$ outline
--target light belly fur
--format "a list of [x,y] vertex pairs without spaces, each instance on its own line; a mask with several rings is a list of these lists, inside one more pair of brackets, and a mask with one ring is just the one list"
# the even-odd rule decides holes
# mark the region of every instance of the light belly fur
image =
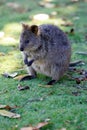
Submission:
[[43,63],[36,61],[38,62],[34,62],[32,65],[33,69],[37,72],[48,76],[51,77],[51,70],[50,72],[51,68],[50,66],[48,70],[48,65],[47,67],[46,63],[41,62]]

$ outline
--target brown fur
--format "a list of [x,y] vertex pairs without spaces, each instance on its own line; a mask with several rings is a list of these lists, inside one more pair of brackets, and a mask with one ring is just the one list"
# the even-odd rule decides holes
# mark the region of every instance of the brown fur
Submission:
[[[41,26],[34,25],[30,26],[23,24],[22,25],[23,29],[20,38],[20,50],[23,52],[25,64],[27,64],[27,69],[28,67],[29,74],[34,75],[35,75],[37,71],[37,73],[41,73],[50,77],[54,80],[58,81],[64,74],[67,70],[69,66],[71,55],[71,46],[69,40],[67,38],[66,34],[56,26],[47,24],[39,25]],[[33,58],[33,62],[30,67],[27,63],[31,61]]]

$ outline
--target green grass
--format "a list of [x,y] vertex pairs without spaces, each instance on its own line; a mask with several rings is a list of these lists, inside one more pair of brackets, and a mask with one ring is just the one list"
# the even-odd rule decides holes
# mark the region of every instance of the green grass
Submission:
[[[18,74],[22,74],[27,72],[24,70],[20,70],[25,68],[23,63],[21,54],[18,47],[19,42],[19,38],[21,30],[21,26],[20,22],[23,21],[29,24],[34,24],[51,23],[55,24],[60,27],[64,32],[68,31],[69,32],[71,28],[74,28],[75,32],[73,36],[69,34],[68,36],[71,42],[72,48],[72,55],[71,59],[72,61],[77,60],[84,60],[85,64],[85,65],[78,68],[82,69],[86,69],[87,67],[87,57],[85,56],[79,55],[75,52],[84,51],[82,52],[87,51],[87,39],[86,41],[85,37],[87,34],[87,2],[84,1],[86,0],[78,0],[80,1],[73,3],[69,1],[71,0],[62,0],[60,1],[56,0],[52,0],[52,3],[57,4],[58,4],[58,8],[44,8],[39,6],[39,0],[35,0],[30,1],[26,0],[25,1],[21,0],[15,0],[15,2],[19,4],[23,8],[25,8],[26,12],[22,13],[18,12],[18,11],[13,9],[10,7],[6,6],[8,2],[13,2],[13,0],[6,0],[2,1],[0,0],[0,32],[4,32],[4,36],[0,38],[0,104],[4,104],[12,106],[18,105],[16,106],[20,106],[12,111],[21,115],[21,119],[11,119],[6,117],[0,116],[0,130],[18,130],[23,127],[30,125],[36,126],[34,125],[36,125],[40,122],[45,120],[49,118],[50,120],[50,124],[42,129],[45,130],[61,130],[62,128],[66,128],[66,130],[87,130],[87,90],[83,89],[87,87],[87,81],[83,81],[80,85],[81,87],[79,90],[77,86],[78,86],[74,80],[69,80],[69,79],[66,75],[56,84],[49,88],[45,87],[45,84],[51,79],[41,75],[38,75],[38,78],[30,81],[27,81],[20,84],[25,85],[29,85],[31,89],[23,91],[18,91],[17,87],[19,83],[19,81],[14,79],[9,79],[2,76],[2,73],[7,72],[18,72]],[[53,18],[45,21],[34,21],[31,19],[35,14],[42,13],[46,13],[50,15],[53,11],[57,11],[57,15]],[[62,19],[64,18],[73,23],[73,26],[66,27],[62,26],[61,25]],[[28,100],[33,99],[42,98],[45,97],[43,101],[35,102],[27,102]],[[76,96],[71,92],[78,92],[80,93]],[[76,76],[74,72],[70,74]],[[39,84],[40,84],[44,85],[40,87]]]

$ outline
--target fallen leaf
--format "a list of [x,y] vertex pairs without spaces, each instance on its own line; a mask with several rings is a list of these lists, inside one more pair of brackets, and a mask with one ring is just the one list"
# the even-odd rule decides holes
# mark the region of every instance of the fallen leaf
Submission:
[[20,118],[20,115],[15,113],[10,112],[5,110],[0,110],[0,115],[5,116],[11,118]]
[[48,122],[40,122],[42,123],[38,123],[37,126],[33,127],[33,126],[21,128],[21,130],[41,130],[39,129],[49,124]]
[[72,67],[85,64],[82,60],[76,60],[78,61],[70,62],[69,66]]
[[44,0],[42,1],[48,2],[52,2],[52,0]]
[[37,14],[33,16],[33,20],[34,20],[37,21],[35,20],[39,21],[48,20],[49,19],[49,15],[47,14]]
[[16,77],[18,73],[17,72],[11,73],[4,72],[6,73],[2,74],[4,77],[8,78],[12,78]]
[[73,26],[73,23],[69,21],[65,21],[65,22],[60,25],[62,26]]
[[21,86],[20,83],[17,87],[19,91],[24,90],[30,89],[30,87],[28,86]]
[[63,129],[59,129],[62,130],[66,130],[66,128],[61,128]]
[[52,119],[48,118],[44,120],[46,121],[44,122],[48,122]]
[[0,109],[3,108],[4,108],[8,105],[1,105],[0,103]]
[[77,84],[80,84],[82,80],[83,81],[87,81],[87,73],[82,75],[79,77],[73,79],[75,79]]
[[0,109],[6,108],[5,109],[9,110],[13,109],[8,105],[4,105],[0,104]]
[[27,75],[25,74],[17,76],[13,79],[20,80],[25,76]]
[[71,2],[78,2],[80,0],[71,0]]
[[35,127],[39,129],[49,124],[47,123],[49,122],[42,122],[40,123]]
[[55,12],[54,10],[52,13],[51,11],[50,18],[55,18],[57,14],[56,10]]
[[42,7],[49,8],[55,8],[57,5],[50,2],[45,1],[41,1],[40,3],[39,1],[39,5]]
[[12,110],[13,109],[18,108],[18,106],[14,106],[12,107],[8,105],[4,105],[0,104],[0,109]]
[[21,130],[39,130],[39,129],[32,127],[25,127],[23,128],[19,129]]

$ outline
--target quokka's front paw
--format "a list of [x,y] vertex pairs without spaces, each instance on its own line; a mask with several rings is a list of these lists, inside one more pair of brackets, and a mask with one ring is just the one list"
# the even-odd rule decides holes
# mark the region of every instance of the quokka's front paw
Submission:
[[52,80],[48,82],[47,85],[53,85],[58,81],[54,80]]
[[33,59],[29,61],[28,60],[27,66],[31,66],[34,61],[34,59]]

